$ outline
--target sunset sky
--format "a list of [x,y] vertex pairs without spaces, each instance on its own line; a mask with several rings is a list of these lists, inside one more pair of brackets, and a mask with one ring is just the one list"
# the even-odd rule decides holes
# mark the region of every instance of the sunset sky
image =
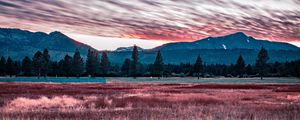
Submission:
[[193,41],[210,36],[219,36],[229,34],[236,32],[243,32],[258,39],[267,39],[273,41],[289,42],[294,44],[300,46],[300,0],[0,0],[0,28],[18,28],[33,31],[41,31],[45,32],[60,31],[74,39],[92,46],[100,50],[106,49],[111,50],[121,47],[131,46],[136,44],[144,48],[151,48],[168,42],[181,41]]

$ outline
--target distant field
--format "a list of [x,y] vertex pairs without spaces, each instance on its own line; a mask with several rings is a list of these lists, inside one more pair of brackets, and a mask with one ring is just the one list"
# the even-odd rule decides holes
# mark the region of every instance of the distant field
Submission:
[[217,78],[201,78],[198,80],[197,78],[193,77],[188,77],[184,78],[180,77],[174,77],[158,79],[156,78],[144,77],[135,79],[131,78],[118,77],[116,78],[106,78],[107,82],[137,82],[156,83],[205,83],[210,84],[214,83],[221,84],[240,84],[255,83],[259,84],[260,83],[268,84],[272,83],[277,84],[275,83],[282,84],[300,84],[300,78],[265,78],[262,80],[259,79],[261,78],[223,78],[225,77]]
[[[124,119],[131,119],[135,120],[148,119],[152,120],[163,119],[180,119],[184,120],[205,119],[209,120],[214,119],[226,119],[233,120],[237,119],[274,120],[300,120],[300,84],[249,84],[232,84],[221,82],[223,84],[208,83],[204,84],[196,83],[160,83],[161,80],[156,83],[150,82],[132,82],[139,80],[147,81],[147,78],[139,78],[136,80],[129,78],[107,78],[107,84],[91,83],[38,83],[26,82],[22,83],[18,82],[0,82],[0,119],[98,119],[111,119],[115,120]],[[209,81],[219,81],[228,79],[202,79]],[[175,80],[187,80],[196,81],[196,79],[181,78]],[[296,79],[288,80],[293,81],[299,81]],[[234,81],[234,79],[229,79],[228,81]],[[170,78],[165,80],[172,80]]]
[[212,83],[219,84],[247,84],[251,83],[262,84],[300,84],[300,78],[285,78],[287,77],[279,78],[265,78],[261,81],[260,78],[226,78],[222,77],[216,78],[202,78],[198,79],[194,77],[184,77],[186,78],[180,77],[174,77],[158,79],[153,77],[154,78],[146,77],[139,77],[136,79],[131,78],[133,77],[111,77],[101,78],[103,77],[91,78],[83,77],[79,78],[69,77],[71,78],[59,77],[50,77],[37,79],[37,77],[15,77],[11,78],[0,78],[0,82],[44,82],[65,83],[80,83],[85,82],[92,83],[121,82],[130,82],[137,83],[135,82],[150,83],[197,83],[214,84]]
[[33,77],[10,77],[12,78],[8,77],[2,77],[1,79],[0,77],[0,82],[45,82],[62,83],[81,83],[85,82],[92,83],[106,83],[106,79],[104,78],[91,78],[83,77],[79,78],[71,77],[68,78],[64,77],[46,77],[48,78],[40,77],[41,78]]

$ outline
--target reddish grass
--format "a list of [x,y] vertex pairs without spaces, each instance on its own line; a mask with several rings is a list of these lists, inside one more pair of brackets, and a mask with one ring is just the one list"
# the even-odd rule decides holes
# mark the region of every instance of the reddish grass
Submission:
[[136,83],[118,83],[96,84],[88,84],[84,83],[78,84],[62,84],[40,83],[0,83],[0,119],[276,119],[284,119],[295,120],[300,119],[300,93],[299,85],[259,84],[226,85],[222,84],[162,84],[154,83],[150,84]]

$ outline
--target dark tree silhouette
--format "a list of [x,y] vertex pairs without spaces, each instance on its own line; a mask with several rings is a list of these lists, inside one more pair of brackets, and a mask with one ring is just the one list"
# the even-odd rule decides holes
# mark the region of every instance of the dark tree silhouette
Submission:
[[32,61],[27,55],[22,61],[22,71],[24,75],[25,76],[31,76],[32,74]]
[[158,78],[159,80],[161,76],[162,76],[163,70],[163,63],[164,65],[163,60],[160,50],[159,52],[158,50],[157,55],[155,61],[153,65],[153,69],[154,75],[156,75]]
[[133,76],[134,79],[136,79],[138,72],[139,61],[138,54],[138,49],[136,45],[133,46],[132,57],[131,55],[132,60],[130,65],[131,65],[130,71],[132,76]]
[[40,78],[42,66],[43,66],[43,54],[39,51],[37,51],[34,55],[33,60],[32,58],[33,64],[33,70],[36,76],[37,74],[39,80],[39,78]]
[[15,70],[14,62],[9,56],[7,60],[5,67],[6,65],[6,72],[11,78],[13,74],[14,76]]
[[240,55],[237,60],[235,66],[235,71],[237,75],[241,77],[245,72],[245,62],[242,56]]
[[251,65],[249,63],[246,68],[246,73],[247,75],[251,75],[253,73],[253,69]]
[[67,78],[71,75],[72,65],[72,57],[67,54],[64,58],[63,61],[63,70]]
[[47,76],[50,71],[51,64],[50,63],[50,57],[48,49],[45,49],[43,52],[43,54],[41,60],[42,64],[41,69],[41,73],[44,77],[48,77]]
[[126,77],[129,76],[130,72],[130,63],[131,63],[130,59],[126,58],[124,61],[122,66],[121,69],[122,74],[126,76]]
[[107,75],[108,72],[109,74],[110,68],[110,63],[108,58],[107,53],[108,52],[104,51],[102,53],[100,67],[101,65],[101,70],[103,75]]
[[0,75],[5,75],[6,69],[6,59],[2,56],[0,60]]
[[84,67],[83,58],[82,58],[78,49],[77,48],[73,56],[72,63],[72,67],[71,65],[72,69],[72,73],[78,77],[78,78],[82,75],[84,71]]
[[203,67],[202,60],[200,56],[201,55],[198,55],[195,63],[193,67],[193,73],[196,73],[197,74],[197,78],[199,79],[201,71],[202,73],[203,71]]
[[21,67],[21,62],[19,61],[14,61],[14,68],[13,66],[14,70],[13,68],[13,74],[17,76],[18,75],[20,74],[22,68]]
[[262,80],[265,73],[266,72],[267,62],[269,59],[269,58],[267,50],[262,47],[258,54],[258,56],[256,62],[256,67],[258,68],[260,77],[261,77],[261,81]]
[[94,77],[97,72],[98,74],[100,64],[98,56],[98,53],[97,52],[90,49],[89,48],[88,52],[86,64],[86,72],[93,77]]
[[52,67],[51,71],[51,75],[57,77],[60,73],[61,72],[59,68],[59,65],[57,61],[53,61],[52,63],[51,61],[51,69]]
[[59,70],[58,75],[62,76],[66,76],[66,73],[64,71],[64,59],[63,59],[59,61],[58,64],[58,72]]

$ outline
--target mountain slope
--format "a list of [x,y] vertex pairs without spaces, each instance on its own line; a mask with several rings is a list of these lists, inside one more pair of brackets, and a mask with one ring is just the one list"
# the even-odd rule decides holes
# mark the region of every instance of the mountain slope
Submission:
[[41,32],[32,32],[18,29],[14,29],[0,28],[0,55],[13,57],[15,59],[21,59],[25,56],[29,56],[32,57],[34,53],[38,50],[43,50],[47,48],[48,49],[52,59],[58,59],[62,58],[65,54],[69,54],[72,55],[77,47],[80,50],[82,54],[86,54],[88,49],[92,47],[89,46],[78,42],[59,32],[52,32],[48,34]]
[[[252,37],[245,35],[244,33],[238,32],[230,35],[219,37],[210,37],[200,40],[192,42],[184,42],[170,43],[157,47],[153,49],[147,50],[140,52],[140,60],[145,63],[153,63],[155,56],[157,50],[161,50],[165,63],[178,64],[182,62],[184,63],[188,62],[193,63],[195,60],[197,55],[200,54],[205,64],[234,64],[236,61],[239,55],[243,56],[247,64],[254,64],[258,53],[262,46],[263,47],[268,50],[270,57],[270,61],[268,62],[273,62],[277,61],[282,62],[300,59],[300,48],[293,45],[287,43],[266,41],[267,40],[258,40]],[[112,62],[118,63],[122,62],[126,58],[130,58],[131,53],[124,51],[115,51],[110,54]]]
[[[192,63],[195,61],[197,55],[200,54],[205,64],[231,64],[235,63],[238,56],[242,54],[247,64],[254,64],[258,53],[262,46],[268,50],[270,57],[270,62],[278,61],[282,62],[300,59],[300,49],[293,45],[287,43],[264,41],[266,40],[259,40],[241,33],[236,33],[230,35],[219,37],[209,37],[202,40],[191,42],[168,43],[153,49],[146,49],[139,48],[139,58],[142,63],[152,63],[154,62],[157,50],[160,49],[165,63],[169,63],[176,64],[189,62]],[[61,60],[65,54],[73,55],[76,48],[79,48],[84,58],[89,48],[94,49],[89,46],[78,42],[59,32],[52,32],[48,34],[41,32],[33,32],[17,29],[8,29],[0,28],[0,56],[10,56],[14,59],[22,59],[26,56],[32,57],[34,53],[38,50],[48,49],[52,60]],[[108,55],[112,63],[121,64],[125,58],[131,58],[132,47],[122,47],[114,51],[109,52]]]
[[167,50],[182,50],[203,49],[247,49],[258,50],[262,48],[260,47],[263,47],[269,50],[300,50],[298,47],[291,44],[280,42],[274,42],[263,40],[258,40],[250,36],[248,36],[241,32],[236,33],[225,36],[219,37],[210,37],[200,40],[192,42],[186,42],[168,43],[154,49]]

